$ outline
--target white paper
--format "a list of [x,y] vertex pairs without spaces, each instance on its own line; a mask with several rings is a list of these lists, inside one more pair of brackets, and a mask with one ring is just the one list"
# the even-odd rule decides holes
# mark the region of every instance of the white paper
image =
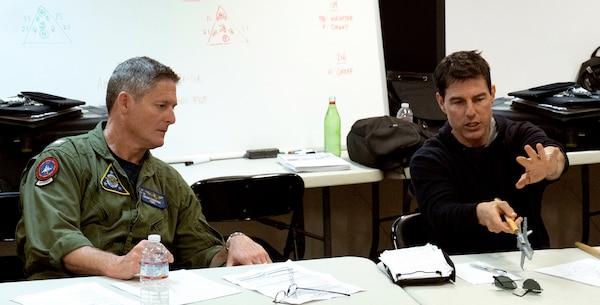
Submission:
[[227,280],[248,289],[257,291],[264,295],[274,299],[277,294],[283,291],[287,291],[291,284],[295,284],[298,288],[295,295],[286,297],[282,303],[295,304],[302,304],[310,301],[328,299],[336,297],[349,297],[343,294],[351,295],[364,289],[338,281],[331,275],[312,271],[298,265],[289,260],[284,263],[274,265],[269,267],[252,270],[242,274],[222,276]]
[[[169,272],[169,305],[176,305],[187,304],[217,298],[242,292],[235,288],[212,281],[201,276],[189,270],[177,270]],[[112,283],[113,286],[140,297],[140,282],[137,280],[121,281]]]
[[564,264],[548,267],[536,269],[535,271],[542,273],[567,279],[591,285],[600,287],[600,260],[591,258],[589,258]]
[[12,299],[12,301],[25,305],[37,305],[41,304],[48,305],[67,305],[71,304],[76,305],[139,305],[139,300],[130,299],[108,289],[103,287],[97,283],[93,282],[91,283],[84,283],[76,284],[60,288],[32,294],[19,296]]
[[380,260],[388,269],[394,281],[408,279],[419,279],[437,277],[449,277],[454,269],[448,264],[442,251],[436,246],[429,243],[425,245],[384,251],[380,255]]
[[277,158],[278,162],[283,166],[296,172],[311,172],[328,171],[347,170],[351,169],[349,162],[330,153],[312,153],[308,154],[279,154]]
[[504,275],[514,280],[520,280],[521,278],[516,275],[511,273],[501,274],[493,272],[482,270],[472,266],[472,264],[477,264],[491,268],[498,268],[498,266],[493,266],[481,261],[476,261],[474,262],[455,264],[456,271],[456,275],[466,281],[472,284],[485,284],[494,283],[494,279],[493,276]]

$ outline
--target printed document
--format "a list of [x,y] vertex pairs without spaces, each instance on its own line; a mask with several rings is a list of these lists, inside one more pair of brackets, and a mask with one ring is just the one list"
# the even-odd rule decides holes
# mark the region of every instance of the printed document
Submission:
[[311,301],[329,299],[336,297],[350,297],[350,295],[363,290],[353,285],[344,283],[337,280],[329,274],[312,271],[289,260],[284,263],[277,264],[264,268],[259,268],[241,274],[224,276],[225,279],[242,287],[260,292],[260,293],[273,299],[277,298],[281,303],[294,304],[302,304]]
[[330,153],[318,152],[320,153],[300,154],[279,154],[277,158],[278,162],[283,166],[295,172],[310,172],[329,171],[348,170],[351,168],[349,162]]
[[534,270],[538,272],[571,280],[595,286],[600,287],[600,260],[592,258],[589,258],[554,266]]
[[[169,272],[169,301],[170,305],[179,305],[192,303],[216,298],[233,294],[240,293],[240,290],[205,278],[200,275],[188,270],[178,270]],[[130,280],[128,281],[117,281],[112,284],[113,286],[140,297],[140,284],[139,280]]]

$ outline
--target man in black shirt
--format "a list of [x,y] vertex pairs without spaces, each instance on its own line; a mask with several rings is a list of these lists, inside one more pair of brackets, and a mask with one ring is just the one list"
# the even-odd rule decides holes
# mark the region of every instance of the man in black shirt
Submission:
[[410,162],[411,179],[429,240],[449,253],[470,253],[512,250],[517,250],[516,237],[504,218],[515,219],[518,225],[527,216],[529,229],[534,230],[529,239],[534,248],[549,248],[549,237],[541,217],[541,200],[546,185],[559,178],[569,165],[565,151],[560,143],[547,137],[544,131],[529,122],[514,122],[491,113],[496,89],[491,81],[489,64],[476,51],[460,51],[447,56],[437,65],[434,75],[437,88],[436,100],[448,119],[437,135],[415,153]]

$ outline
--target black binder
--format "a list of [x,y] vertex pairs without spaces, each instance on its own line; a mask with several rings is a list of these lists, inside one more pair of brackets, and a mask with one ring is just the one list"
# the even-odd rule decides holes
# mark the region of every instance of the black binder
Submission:
[[[527,101],[544,105],[559,106],[554,108],[560,110],[561,107],[573,108],[575,109],[589,107],[596,108],[600,107],[600,96],[593,94],[576,83],[572,82],[559,82],[508,93],[509,96],[513,96]],[[579,112],[574,111],[575,114]]]
[[574,119],[582,119],[593,118],[600,119],[600,100],[595,106],[575,106],[555,104],[531,101],[518,98],[512,100],[511,107],[521,110],[526,111],[545,116],[546,117],[562,121],[566,121]]
[[33,128],[63,119],[67,117],[74,117],[82,115],[82,111],[78,106],[86,104],[85,102],[39,92],[22,92],[17,95],[0,100],[0,124],[25,126]]
[[521,90],[516,91],[508,93],[509,96],[513,96],[525,99],[533,100],[537,100],[545,98],[553,95],[560,92],[565,91],[572,87],[578,85],[574,82],[556,82],[558,83],[553,83]]
[[43,104],[56,108],[65,108],[83,105],[85,104],[85,102],[78,100],[63,97],[45,93],[39,92],[26,91],[22,91],[20,95],[21,96],[25,97]]

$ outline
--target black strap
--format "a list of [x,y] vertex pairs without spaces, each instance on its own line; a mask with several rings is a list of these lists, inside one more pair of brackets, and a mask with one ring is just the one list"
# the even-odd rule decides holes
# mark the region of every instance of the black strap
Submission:
[[598,56],[598,52],[600,51],[600,47],[599,47],[592,53],[591,58],[597,57],[600,57],[600,56]]

